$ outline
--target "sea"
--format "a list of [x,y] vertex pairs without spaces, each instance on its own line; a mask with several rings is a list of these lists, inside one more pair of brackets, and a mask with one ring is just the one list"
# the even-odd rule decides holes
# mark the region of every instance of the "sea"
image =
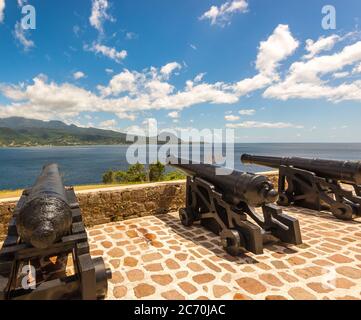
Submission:
[[[0,190],[14,190],[29,187],[34,183],[42,168],[45,164],[54,163],[58,163],[65,185],[80,185],[101,183],[103,173],[110,169],[115,170],[125,170],[129,167],[126,158],[128,146],[122,145],[113,145],[111,146],[85,146],[63,147],[35,147],[13,148],[0,148]],[[361,143],[337,143],[333,144],[317,143],[293,143],[245,144],[241,143],[234,146],[234,163],[235,169],[251,172],[269,171],[273,169],[252,165],[243,165],[240,161],[240,156],[245,153],[259,155],[263,155],[287,157],[295,156],[309,158],[315,158],[341,160],[361,160]]]

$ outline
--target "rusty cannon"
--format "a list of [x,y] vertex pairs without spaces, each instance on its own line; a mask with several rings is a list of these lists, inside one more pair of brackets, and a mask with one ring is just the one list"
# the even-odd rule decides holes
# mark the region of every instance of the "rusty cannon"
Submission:
[[[185,160],[170,156],[167,161],[168,165],[178,168],[187,174],[186,197],[186,207],[179,210],[180,220],[184,226],[191,226],[196,222],[220,236],[223,248],[231,255],[236,256],[243,250],[258,254],[263,254],[264,243],[280,240],[284,242],[297,245],[302,244],[299,221],[282,213],[281,209],[274,204],[278,197],[277,192],[270,181],[264,176],[227,169],[228,174],[218,174],[218,170],[223,168],[214,165],[189,163]],[[256,208],[261,208],[262,214],[257,213]]]
[[44,167],[33,187],[24,191],[15,209],[9,224],[7,236],[0,251],[0,299],[11,300],[52,300],[75,299],[93,300],[106,298],[108,286],[108,280],[111,276],[111,271],[105,267],[103,258],[92,258],[90,254],[90,248],[78,201],[73,189],[64,187],[57,164],[51,164]]
[[[283,158],[279,157],[259,156],[244,154],[240,160],[245,164],[254,164],[274,168],[279,170],[279,188],[278,186],[279,198],[278,203],[283,206],[292,205],[298,206],[320,211],[325,210],[331,211],[336,218],[343,220],[351,220],[356,216],[361,215],[361,162],[353,161],[345,161],[314,159],[308,159],[296,157]],[[348,184],[349,188],[345,188]]]

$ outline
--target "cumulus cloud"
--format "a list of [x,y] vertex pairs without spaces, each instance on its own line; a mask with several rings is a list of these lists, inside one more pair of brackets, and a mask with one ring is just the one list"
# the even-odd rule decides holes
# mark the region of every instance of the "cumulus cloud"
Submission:
[[196,83],[201,82],[206,74],[207,73],[201,73],[199,74],[195,77],[193,81]]
[[303,126],[297,125],[295,125],[291,123],[277,122],[273,123],[267,122],[247,121],[246,122],[236,123],[232,123],[225,125],[229,128],[234,128],[232,129],[241,128],[263,128],[274,129],[295,128],[299,129],[303,128]]
[[85,77],[86,76],[83,72],[79,71],[78,71],[74,73],[73,74],[73,78],[76,80],[78,80]]
[[357,65],[356,65],[353,70],[352,73],[357,74],[357,73],[361,73],[361,63]]
[[113,130],[117,128],[118,126],[118,122],[114,119],[112,119],[110,120],[101,121],[103,122],[99,123],[99,127],[106,130]]
[[210,20],[212,26],[216,24],[223,26],[230,23],[232,16],[236,13],[243,13],[247,11],[248,7],[248,2],[245,0],[231,0],[233,1],[228,1],[223,4],[219,7],[215,6],[211,6],[211,8],[202,15],[199,19],[202,20]]
[[127,57],[127,51],[125,50],[118,51],[114,48],[103,45],[99,43],[94,43],[90,46],[88,45],[84,45],[84,50],[93,52],[97,54],[100,54],[113,60],[118,63],[119,63]]
[[[361,68],[361,41],[346,46],[338,52],[330,55],[317,55],[309,59],[302,58],[292,64],[288,69],[280,71],[282,62],[288,58],[298,48],[298,42],[292,35],[287,25],[279,25],[268,38],[260,43],[255,65],[256,71],[255,76],[230,83],[221,82],[209,83],[203,81],[203,74],[194,75],[182,85],[175,86],[171,81],[175,73],[182,66],[177,62],[171,62],[163,66],[146,68],[141,71],[124,69],[120,72],[113,75],[110,80],[97,86],[95,90],[88,90],[72,84],[51,82],[42,75],[35,77],[32,82],[13,84],[0,84],[0,92],[9,101],[0,107],[0,117],[5,117],[18,115],[42,119],[68,119],[78,116],[84,112],[105,112],[116,115],[118,118],[134,120],[140,112],[155,110],[167,110],[174,115],[183,109],[200,104],[216,105],[237,103],[241,97],[247,95],[256,90],[264,89],[263,96],[267,98],[281,99],[302,98],[315,99],[322,98],[334,102],[346,100],[361,101],[361,80],[349,77],[349,81],[332,87],[332,82],[336,76],[340,81],[343,72],[358,72]],[[299,126],[282,122],[274,123],[251,121],[236,123],[230,123],[235,128],[302,128]],[[254,109],[239,110],[240,116],[249,116],[255,113]],[[99,53],[106,55],[107,49],[103,50],[98,49]],[[116,59],[114,51],[110,56]],[[233,118],[235,122],[240,119]]]
[[175,119],[178,119],[179,117],[179,112],[175,111],[168,113],[168,117]]
[[15,25],[15,30],[14,28],[13,34],[15,38],[23,47],[25,51],[27,51],[36,45],[34,43],[32,40],[26,38],[29,30],[24,30],[22,27],[21,22],[17,22]]
[[256,67],[259,72],[263,75],[268,76],[274,76],[275,72],[278,67],[280,62],[284,60],[292,54],[299,47],[299,43],[292,35],[289,29],[289,26],[280,24],[274,31],[272,35],[265,41],[262,41],[259,47],[259,51],[257,56]]
[[332,49],[337,42],[341,40],[341,37],[337,35],[332,35],[328,37],[320,37],[316,42],[311,39],[306,40],[306,48],[305,48],[309,53],[303,57],[306,59],[310,59],[317,55],[318,54],[323,51],[328,51]]
[[91,25],[92,26],[100,32],[103,32],[103,23],[108,20],[109,21],[114,21],[114,18],[110,15],[108,14],[109,4],[108,0],[92,0],[92,5],[91,16],[89,17],[89,21]]
[[279,78],[277,71],[280,63],[294,53],[299,45],[299,43],[292,35],[287,25],[279,24],[266,41],[261,41],[258,51],[256,63],[256,68],[259,73],[253,77],[244,79],[235,84],[234,87],[235,91],[240,95],[245,95],[251,92],[265,87],[275,81]]
[[0,22],[1,24],[4,20],[5,3],[5,0],[0,0]]
[[267,98],[274,98],[283,100],[287,100],[292,98],[315,99],[323,98],[329,101],[335,102],[349,100],[361,100],[361,81],[359,80],[349,83],[345,82],[338,86],[332,86],[329,81],[324,79],[325,76],[336,74],[343,71],[346,66],[353,66],[361,62],[361,40],[345,47],[339,52],[330,55],[318,56],[306,61],[297,61],[292,64],[286,77],[282,81],[271,86],[265,90],[263,96]]
[[231,121],[229,122],[237,121],[241,118],[239,116],[231,115],[227,115],[224,117],[226,121]]
[[242,109],[244,110],[240,110],[239,113],[241,115],[247,116],[251,116],[255,114],[256,112],[256,110],[252,109]]
[[171,62],[163,66],[160,71],[162,75],[163,74],[167,79],[175,70],[180,70],[182,67],[179,63],[175,62]]

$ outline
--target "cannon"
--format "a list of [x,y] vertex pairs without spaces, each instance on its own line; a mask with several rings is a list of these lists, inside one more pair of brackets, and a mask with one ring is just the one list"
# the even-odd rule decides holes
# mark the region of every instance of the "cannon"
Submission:
[[34,186],[24,191],[14,211],[8,227],[7,236],[0,251],[0,300],[52,300],[75,299],[93,300],[106,298],[108,286],[108,281],[111,277],[111,271],[105,267],[102,257],[91,258],[89,244],[79,205],[73,188],[64,188],[57,164],[51,164],[44,167]]
[[331,211],[336,218],[343,220],[351,220],[356,216],[361,215],[361,162],[353,161],[345,161],[314,159],[308,159],[296,157],[283,158],[281,157],[259,156],[244,154],[241,158],[242,163],[247,164],[254,164],[274,168],[279,170],[279,184],[278,188],[279,196],[278,204],[284,206],[293,205],[320,211],[324,210]]
[[[264,176],[232,170],[226,175],[217,174],[217,165],[189,163],[188,161],[169,156],[166,163],[183,171],[187,174],[186,193],[186,207],[179,210],[180,221],[183,225],[189,227],[198,222],[207,229],[220,236],[223,248],[232,256],[236,256],[243,251],[247,251],[262,255],[265,243],[280,240],[286,243],[298,245],[302,243],[300,228],[298,220],[283,214],[281,209],[274,204],[278,197],[278,193],[274,189],[272,183]],[[257,213],[256,208],[261,208],[262,214]]]

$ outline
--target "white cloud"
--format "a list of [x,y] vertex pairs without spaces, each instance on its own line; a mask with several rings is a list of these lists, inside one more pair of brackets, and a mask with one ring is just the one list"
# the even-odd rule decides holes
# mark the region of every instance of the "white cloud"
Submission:
[[179,118],[180,114],[179,116],[179,112],[175,111],[168,113],[168,117],[175,119]]
[[81,33],[81,29],[78,25],[74,25],[73,28],[73,32],[77,38],[78,36],[79,38],[80,31]]
[[201,82],[206,74],[207,73],[201,73],[199,74],[195,77],[193,81],[196,83]]
[[197,50],[197,46],[193,44],[190,44],[190,46],[193,50]]
[[211,26],[217,24],[223,26],[230,23],[233,14],[238,13],[236,12],[242,13],[246,12],[248,7],[248,2],[245,0],[231,0],[233,1],[228,1],[223,4],[219,7],[213,6],[200,17],[200,21],[201,20],[209,19],[211,22]]
[[346,71],[347,72],[342,72],[334,73],[333,76],[335,79],[344,78],[350,75],[350,73]]
[[245,95],[253,91],[264,88],[279,78],[277,71],[279,64],[293,53],[297,48],[299,44],[297,40],[292,35],[287,25],[281,25],[280,23],[266,41],[261,41],[259,48],[256,63],[256,68],[259,73],[253,77],[244,79],[234,85],[234,90],[241,96]]
[[100,123],[99,122],[99,127],[106,130],[113,130],[117,128],[118,124],[116,120],[114,119],[110,119],[112,120],[106,120]]
[[261,41],[260,45],[256,63],[256,67],[262,75],[274,77],[275,76],[275,72],[278,67],[280,62],[284,60],[292,54],[299,47],[299,43],[292,35],[289,29],[288,25],[284,25],[280,24],[274,31],[272,35],[265,41]]
[[31,40],[27,39],[27,36],[28,30],[24,30],[21,25],[21,22],[17,22],[15,25],[15,28],[13,34],[16,39],[23,47],[25,51],[27,51],[31,48],[35,46],[34,42]]
[[110,47],[97,43],[93,43],[91,46],[85,45],[84,46],[84,50],[93,52],[97,54],[101,54],[113,60],[118,63],[119,63],[127,57],[127,51],[125,50],[118,51],[114,48]]
[[306,40],[306,46],[305,48],[309,53],[303,57],[306,59],[310,59],[317,55],[318,54],[323,51],[328,51],[332,49],[337,42],[341,40],[341,37],[337,35],[332,35],[328,37],[320,37],[316,42],[311,39]]
[[76,80],[78,80],[85,77],[86,76],[83,72],[79,71],[78,71],[74,73],[73,74],[73,78]]
[[5,0],[0,0],[0,22],[1,24],[4,20],[5,3]]
[[91,15],[89,19],[90,24],[96,29],[100,32],[103,32],[103,25],[104,21],[108,20],[109,21],[114,21],[114,17],[113,19],[107,12],[108,8],[109,10],[109,5],[108,0],[92,0],[92,8]]
[[318,56],[306,61],[299,61],[292,64],[287,75],[284,80],[271,86],[265,90],[263,96],[267,98],[274,98],[283,100],[287,100],[292,98],[315,99],[324,99],[335,102],[349,100],[361,101],[361,81],[357,80],[351,83],[344,83],[338,86],[331,86],[328,81],[321,78],[323,77],[341,72],[345,67],[355,65],[361,61],[361,40],[351,45],[346,46],[339,52],[330,55]]
[[278,122],[272,123],[267,122],[248,121],[234,124],[227,124],[226,126],[229,128],[234,128],[232,129],[241,128],[264,128],[275,129],[294,128],[300,129],[304,127],[303,126],[291,124],[291,123]]
[[183,67],[178,63],[176,62],[172,62],[163,66],[160,71],[164,76],[168,78],[175,70],[179,70]]
[[136,33],[132,32],[126,32],[125,38],[128,40],[130,40],[137,39],[138,37],[138,35]]
[[231,115],[227,115],[224,117],[226,121],[231,121],[229,122],[237,121],[241,118],[238,116]]
[[356,74],[357,73],[361,73],[361,63],[357,65],[356,65],[353,70],[352,73]]
[[109,68],[107,68],[105,69],[106,73],[110,74],[114,73],[114,70]]
[[255,114],[256,112],[256,110],[252,109],[242,109],[244,110],[240,110],[239,113],[241,115],[247,116],[251,116]]

